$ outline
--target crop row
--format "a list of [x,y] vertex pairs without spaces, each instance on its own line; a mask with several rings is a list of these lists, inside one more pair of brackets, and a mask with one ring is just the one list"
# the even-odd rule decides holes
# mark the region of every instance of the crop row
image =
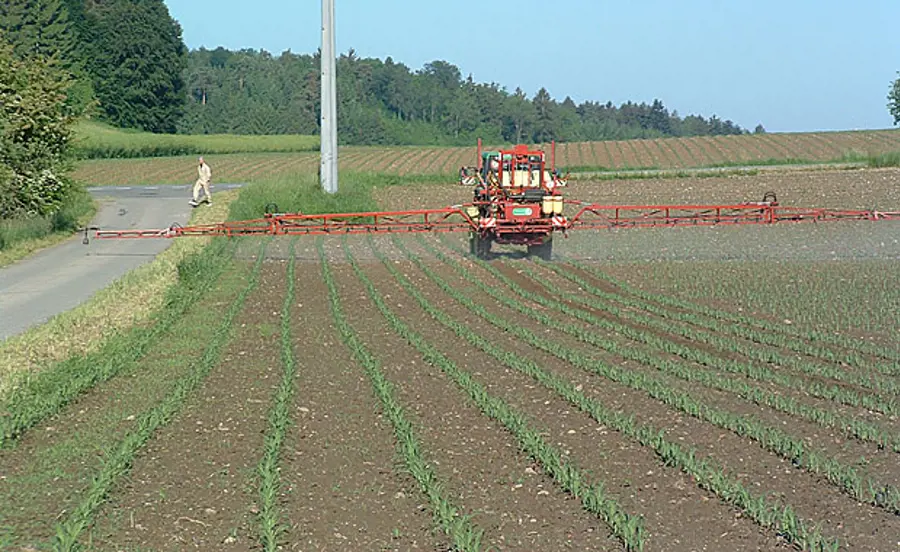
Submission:
[[[840,334],[835,334],[776,323],[762,318],[754,318],[724,310],[711,308],[696,302],[686,301],[667,295],[650,293],[613,277],[600,270],[575,260],[567,259],[567,263],[576,267],[609,284],[650,304],[656,303],[698,315],[702,315],[717,320],[765,331],[777,335],[801,339],[816,343],[844,348],[851,351],[887,360],[900,361],[900,352],[868,343],[859,339],[849,338]],[[893,374],[897,370],[889,370],[887,372]]]
[[[662,379],[645,373],[628,371],[592,358],[585,354],[565,348],[555,342],[544,339],[517,324],[492,314],[483,307],[445,284],[442,288],[455,299],[490,323],[535,347],[584,370],[642,392],[693,417],[757,442],[760,446],[789,460],[795,465],[815,474],[821,474],[837,487],[856,500],[878,506],[895,513],[900,513],[900,490],[891,485],[876,482],[822,450],[814,450],[802,440],[753,418],[748,418],[715,408],[688,394],[673,389]],[[614,352],[622,356],[633,355],[643,364],[674,372],[681,372],[670,363],[655,356],[618,346]],[[532,309],[526,313],[546,327],[556,327],[559,321],[542,312]],[[486,261],[475,260],[483,267]]]
[[392,424],[398,444],[398,450],[409,472],[417,482],[430,503],[433,514],[441,529],[448,535],[459,550],[477,552],[480,548],[483,531],[473,524],[469,516],[460,514],[459,508],[451,503],[443,486],[425,458],[418,437],[403,408],[396,399],[392,384],[385,376],[376,357],[371,353],[348,322],[344,313],[335,281],[326,258],[322,240],[316,243],[322,271],[322,276],[327,288],[332,317],[343,341],[367,374],[386,416]]
[[218,362],[225,345],[229,341],[233,320],[242,309],[246,299],[257,285],[267,243],[263,243],[255,265],[247,285],[235,299],[223,318],[202,356],[187,374],[173,384],[172,389],[162,401],[139,417],[135,428],[127,433],[105,458],[101,468],[76,508],[57,524],[54,548],[60,551],[78,550],[81,533],[89,526],[96,510],[103,502],[113,486],[129,469],[138,451],[152,436],[158,428],[168,423],[180,410],[191,393],[199,387],[211,370]]
[[[722,373],[715,370],[704,371],[686,363],[693,362],[727,372],[740,374],[755,380],[778,383],[811,394],[821,385],[773,373],[768,368],[759,368],[740,362],[718,358],[699,349],[689,347],[636,328],[594,316],[590,313],[527,291],[489,264],[482,267],[509,289],[521,297],[590,324],[647,345],[659,352],[673,354],[687,361],[683,363],[648,355],[630,346],[623,346],[596,333],[571,324],[556,321],[553,327],[584,342],[627,359],[636,361],[683,380],[700,383],[707,387],[734,394],[748,401],[799,417],[824,427],[836,429],[852,437],[900,452],[900,438],[875,424],[827,410],[806,405],[790,397],[736,380],[722,377]],[[470,274],[440,252],[426,245],[433,254],[456,270],[459,274],[485,293],[504,305],[532,318],[537,318],[533,310]],[[588,303],[590,307],[605,310],[614,316],[633,315],[629,312],[586,300],[574,294],[561,294],[556,289],[555,294],[567,300]],[[549,290],[553,285],[532,272],[527,266],[522,271]]]
[[266,552],[278,551],[280,537],[286,529],[281,521],[277,501],[281,487],[279,458],[290,421],[290,408],[294,394],[297,365],[292,343],[291,320],[291,309],[294,301],[296,284],[295,277],[296,259],[294,255],[295,239],[290,245],[287,272],[287,288],[280,316],[280,336],[282,368],[282,379],[275,393],[268,417],[268,428],[265,435],[262,457],[257,468],[259,479],[260,510],[259,514],[260,530],[259,540]]
[[[656,168],[663,169],[678,169],[734,164],[766,164],[837,161],[898,151],[900,146],[897,133],[829,133],[821,137],[831,147],[818,149],[810,143],[798,142],[789,134],[679,138],[659,140],[634,140],[587,143],[561,143],[557,145],[557,163],[565,168],[611,170]],[[338,155],[340,170],[361,170],[406,175],[441,174],[449,176],[455,174],[461,165],[473,163],[474,146],[466,148],[344,146]],[[79,163],[74,178],[90,184],[147,184],[150,166],[157,168],[152,183],[183,182],[190,177],[191,156],[142,159],[126,162],[115,159],[92,159]],[[263,175],[243,169],[254,157],[278,161],[265,170],[267,176],[284,174],[293,170],[315,171],[317,156],[310,152],[274,153],[273,152],[222,154],[209,156],[218,181],[225,182],[239,176],[243,179],[256,179]],[[549,151],[548,144],[538,145]]]
[[[601,423],[653,450],[665,465],[673,466],[692,476],[699,486],[714,493],[725,502],[741,510],[762,526],[775,528],[803,550],[837,550],[837,543],[825,537],[810,524],[799,519],[790,505],[774,501],[765,496],[756,495],[709,457],[698,458],[696,450],[688,449],[666,438],[665,432],[646,424],[638,424],[630,414],[610,410],[597,400],[589,398],[569,381],[545,370],[536,363],[499,347],[481,335],[462,324],[432,304],[397,268],[375,249],[384,266],[425,312],[473,346],[483,351],[505,365],[531,377]],[[427,277],[447,293],[481,316],[491,317],[483,307],[467,300],[399,242],[394,243],[423,271]]]
[[564,489],[581,501],[584,508],[603,519],[628,550],[643,550],[644,532],[642,518],[626,512],[613,497],[608,496],[602,483],[590,483],[586,475],[574,463],[564,460],[562,453],[544,440],[539,431],[531,427],[526,417],[498,398],[491,395],[484,386],[475,380],[471,374],[461,369],[451,360],[396,316],[352,257],[349,248],[345,248],[345,253],[357,276],[363,283],[372,301],[394,330],[399,335],[420,352],[428,363],[439,368],[458,385],[487,416],[502,423],[519,441],[521,448],[528,454]]
[[[760,330],[755,327],[738,324],[723,325],[713,321],[706,320],[693,312],[684,313],[658,308],[650,303],[639,301],[643,309],[662,317],[692,324],[707,329],[724,332],[761,344],[788,349],[807,356],[818,358],[834,363],[841,363],[852,367],[879,371],[889,375],[900,375],[900,367],[897,363],[887,364],[869,361],[856,351],[841,352],[830,349],[805,340],[770,331]],[[618,296],[604,292],[592,285],[589,293],[605,299],[617,300]],[[573,281],[578,277],[560,267],[552,267],[561,275]],[[584,263],[572,262],[575,267],[584,268]]]
[[[632,301],[648,312],[668,319],[684,322],[710,330],[727,333],[756,343],[790,350],[807,356],[821,359],[829,362],[845,364],[851,367],[877,371],[890,375],[900,375],[900,365],[893,363],[870,362],[861,354],[855,351],[836,351],[806,340],[756,327],[739,324],[723,324],[700,317],[694,312],[682,312],[656,307],[651,303],[643,301]],[[594,286],[590,286],[590,293],[604,299],[619,300],[619,296],[607,293]],[[553,267],[558,274],[572,281],[585,282],[570,271],[566,271],[561,267]],[[575,267],[584,268],[584,263],[572,262]]]
[[[714,333],[699,331],[689,326],[682,326],[655,320],[636,311],[642,309],[666,317],[667,311],[600,290],[564,268],[537,261],[541,265],[574,282],[589,293],[605,301],[596,301],[569,293],[566,298],[661,331],[677,334],[692,341],[709,344],[721,351],[738,353],[759,362],[794,367],[805,373],[850,383],[866,388],[893,394],[899,389],[895,381],[874,376],[841,370],[824,364],[810,362],[802,358],[788,356],[774,351],[746,345]],[[783,386],[800,390],[814,396],[853,406],[860,406],[891,415],[898,412],[898,407],[894,399],[816,381],[811,381],[774,371],[766,366],[760,366],[716,357],[704,352],[669,345],[664,350],[686,359],[729,372],[741,374],[756,380],[778,383]],[[526,267],[527,272],[532,279],[549,288],[553,285]],[[631,337],[638,335],[633,329],[616,323],[615,330]],[[618,308],[610,304],[609,300],[621,302],[627,308]],[[650,338],[641,336],[635,338],[645,342]]]

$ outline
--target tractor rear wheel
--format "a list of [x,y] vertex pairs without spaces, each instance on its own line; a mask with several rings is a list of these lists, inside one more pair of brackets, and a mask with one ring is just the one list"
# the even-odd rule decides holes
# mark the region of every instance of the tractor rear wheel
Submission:
[[543,260],[548,261],[552,260],[552,236],[548,236],[544,242],[540,244],[531,245],[527,246],[527,252],[529,256],[535,256]]

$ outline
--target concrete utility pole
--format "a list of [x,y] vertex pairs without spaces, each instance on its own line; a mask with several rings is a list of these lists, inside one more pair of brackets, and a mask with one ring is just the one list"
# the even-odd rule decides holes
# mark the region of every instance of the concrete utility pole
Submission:
[[322,43],[320,60],[321,70],[321,109],[320,120],[321,124],[320,147],[321,156],[320,165],[320,179],[323,190],[328,193],[336,193],[338,189],[338,152],[337,143],[336,92],[335,69],[336,63],[334,29],[334,0],[322,0]]

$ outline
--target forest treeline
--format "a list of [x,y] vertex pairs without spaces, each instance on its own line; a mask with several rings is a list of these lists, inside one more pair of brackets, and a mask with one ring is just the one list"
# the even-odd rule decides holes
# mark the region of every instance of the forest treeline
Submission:
[[[337,58],[338,119],[341,142],[357,144],[470,144],[477,136],[491,142],[520,142],[577,141],[647,137],[739,134],[747,132],[732,121],[698,115],[680,116],[658,100],[648,103],[627,102],[619,106],[588,100],[577,105],[570,97],[558,102],[543,88],[530,98],[520,89],[510,92],[496,83],[480,83],[462,75],[461,68],[442,60],[432,61],[417,71],[391,59],[363,58],[351,50]],[[250,50],[231,51],[221,48],[190,51],[184,78],[189,97],[178,130],[187,133],[287,133],[310,134],[317,133],[320,83],[318,54],[296,54],[288,51],[276,56],[264,51]]]
[[[68,104],[116,126],[160,133],[317,134],[319,123],[319,53],[297,54],[288,51],[276,56],[261,50],[187,50],[179,23],[172,18],[163,0],[5,0],[0,6],[0,31],[20,58],[51,57],[72,76]],[[496,83],[477,83],[459,67],[443,60],[432,61],[417,71],[393,59],[362,58],[352,50],[340,55],[337,64],[339,137],[343,144],[471,144],[476,136],[491,142],[531,142],[621,139],[644,137],[734,134],[748,132],[731,121],[699,115],[681,116],[658,100],[648,103],[629,102],[616,106],[609,102],[587,101],[577,104],[569,98],[553,99],[544,87],[530,97],[519,88],[511,92]]]

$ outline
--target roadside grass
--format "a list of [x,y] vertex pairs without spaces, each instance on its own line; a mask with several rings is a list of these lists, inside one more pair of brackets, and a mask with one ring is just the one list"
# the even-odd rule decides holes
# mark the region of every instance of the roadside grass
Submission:
[[97,211],[97,204],[85,190],[77,189],[57,213],[48,217],[20,219],[0,219],[0,268],[7,266],[38,251],[58,244],[72,237],[77,230],[87,225]]
[[228,134],[194,135],[160,134],[117,128],[98,122],[84,120],[75,125],[75,136],[73,142],[73,151],[76,158],[81,159],[137,158],[146,157],[162,157],[199,154],[216,154],[258,152],[289,152],[312,151],[319,149],[319,140],[317,136],[305,135],[232,135]]
[[[55,363],[76,355],[83,355],[96,351],[110,338],[146,321],[167,303],[166,291],[178,281],[179,263],[200,251],[211,241],[208,237],[177,240],[154,260],[133,270],[74,309],[59,314],[46,323],[32,328],[0,343],[0,401],[13,389],[17,388],[26,376],[40,372]],[[217,195],[215,204],[210,209],[194,210],[191,221],[198,224],[220,222],[226,219],[229,204],[238,196],[238,191],[227,191]]]
[[270,211],[279,212],[294,212],[301,211],[308,214],[353,212],[363,212],[379,209],[378,205],[373,196],[374,190],[384,187],[397,187],[409,184],[420,184],[424,182],[446,182],[441,176],[430,177],[386,175],[368,172],[348,172],[341,174],[337,194],[329,194],[322,191],[316,174],[298,174],[266,180],[245,188],[241,194],[240,202],[235,205],[231,217],[236,220],[258,218],[262,216],[268,206]]
[[84,355],[75,355],[21,379],[2,403],[3,415],[0,419],[0,448],[6,446],[34,425],[59,411],[90,388],[132,368],[166,337],[169,328],[183,316],[187,309],[214,285],[219,275],[225,270],[229,257],[225,251],[231,246],[226,240],[219,240],[213,246],[187,257],[178,264],[177,284],[164,293],[165,307],[156,310],[148,319],[149,324],[142,324],[118,334],[117,338],[107,340],[96,350]]

